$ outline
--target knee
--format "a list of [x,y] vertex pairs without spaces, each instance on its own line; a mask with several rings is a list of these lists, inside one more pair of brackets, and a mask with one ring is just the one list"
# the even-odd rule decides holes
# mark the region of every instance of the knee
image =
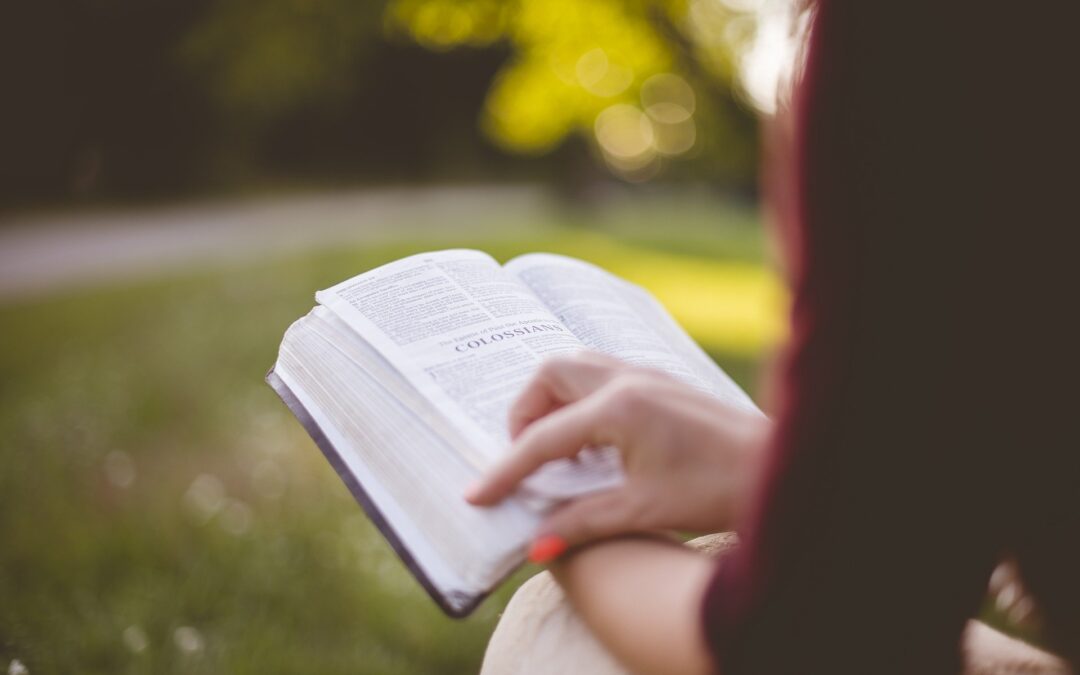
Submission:
[[573,610],[558,584],[547,571],[533,577],[520,587],[507,606],[489,643],[480,675],[551,675],[567,673],[587,673],[599,675],[626,675],[624,671],[598,642]]

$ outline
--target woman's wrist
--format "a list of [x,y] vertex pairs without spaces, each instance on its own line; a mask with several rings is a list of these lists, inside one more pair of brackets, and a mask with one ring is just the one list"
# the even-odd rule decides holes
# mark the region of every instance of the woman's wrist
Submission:
[[773,429],[773,423],[764,417],[751,423],[744,441],[735,483],[732,489],[733,498],[727,521],[716,531],[737,531],[740,524],[745,522],[766,464],[767,448]]
[[641,534],[621,536],[578,547],[550,566],[551,572],[564,590],[569,601],[594,634],[614,656],[633,672],[652,673],[701,673],[710,671],[711,660],[700,625],[700,605],[714,566],[711,560],[685,547],[668,535]]
[[610,538],[591,541],[569,549],[547,565],[550,572],[562,583],[564,579],[576,573],[587,574],[594,566],[592,561],[613,555],[612,551],[624,551],[632,547],[636,549],[638,544],[654,545],[662,545],[678,548],[682,547],[680,540],[671,533],[661,532],[644,532],[640,533],[630,533]]

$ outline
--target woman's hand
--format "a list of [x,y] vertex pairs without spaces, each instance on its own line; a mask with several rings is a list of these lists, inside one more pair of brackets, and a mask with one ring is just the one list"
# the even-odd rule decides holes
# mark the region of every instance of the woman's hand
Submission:
[[733,408],[660,372],[633,367],[600,354],[584,353],[547,360],[511,409],[510,428],[514,443],[512,454],[470,490],[467,499],[478,506],[494,504],[513,492],[523,479],[549,461],[576,456],[584,447],[613,445],[620,450],[627,481],[618,488],[574,500],[554,511],[542,525],[537,542],[547,541],[546,552],[534,549],[532,557],[541,563],[556,556],[566,547],[623,533],[674,529],[709,532],[729,529],[754,477],[761,444],[770,424],[762,415]]

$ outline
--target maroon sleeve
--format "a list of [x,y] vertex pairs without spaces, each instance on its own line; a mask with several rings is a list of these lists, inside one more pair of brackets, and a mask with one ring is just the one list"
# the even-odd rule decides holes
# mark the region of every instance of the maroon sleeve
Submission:
[[799,258],[795,261],[793,331],[782,371],[777,427],[750,519],[739,528],[743,546],[721,564],[704,600],[705,630],[723,675],[751,673],[959,673],[958,641],[966,619],[977,614],[991,570],[1002,553],[1015,552],[1054,622],[1059,647],[1076,658],[1078,595],[1080,517],[1077,431],[1063,420],[1075,417],[1077,330],[1068,327],[1063,307],[1075,307],[1075,250],[1064,242],[1063,214],[1074,214],[1070,189],[1046,163],[1066,139],[1053,131],[1077,124],[1058,89],[1037,90],[1054,101],[1043,109],[1013,90],[1022,82],[1053,81],[1067,59],[1056,41],[1069,31],[1054,24],[1053,13],[1018,12],[1010,3],[876,2],[825,0],[819,3],[797,107],[794,175]]

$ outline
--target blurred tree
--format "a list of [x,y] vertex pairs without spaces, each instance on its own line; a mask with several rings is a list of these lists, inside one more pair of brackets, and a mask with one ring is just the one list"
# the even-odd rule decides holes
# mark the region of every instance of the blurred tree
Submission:
[[[388,37],[397,44],[418,44],[440,55],[463,46],[511,56],[494,75],[481,112],[480,127],[501,149],[530,156],[546,155],[572,137],[584,138],[596,157],[617,174],[632,181],[651,178],[676,157],[684,171],[742,185],[753,185],[756,170],[755,118],[736,91],[734,59],[754,34],[753,2],[730,0],[393,0],[386,3],[345,0],[236,0],[215,3],[207,19],[186,39],[181,52],[184,62],[203,75],[226,113],[240,122],[230,129],[230,143],[266,147],[268,132],[287,126],[295,139],[297,117],[310,122],[316,110],[357,110],[356,93],[363,90],[370,106],[382,106],[408,118],[407,104],[415,101],[415,92],[399,91],[390,97],[358,84],[369,70],[397,71],[409,54],[388,48],[380,38]],[[357,125],[370,124],[370,111],[364,111]],[[396,142],[409,146],[408,134],[397,134]],[[416,87],[442,86],[429,79]]]
[[298,107],[313,102],[331,104],[350,93],[354,85],[356,63],[368,61],[376,47],[381,27],[381,3],[349,0],[325,0],[318,2],[295,0],[231,0],[215,2],[205,20],[189,33],[179,49],[180,58],[192,69],[205,77],[215,98],[230,112],[243,117],[249,124],[259,127],[283,116]]
[[386,15],[387,30],[435,50],[509,43],[513,56],[495,78],[483,111],[483,128],[498,145],[516,153],[544,154],[576,133],[588,139],[595,152],[614,172],[630,180],[650,179],[670,158],[697,158],[697,170],[750,182],[755,174],[756,144],[753,114],[742,102],[736,83],[736,60],[754,38],[757,2],[728,0],[391,0]]
[[192,184],[206,155],[206,140],[200,133],[212,115],[197,85],[173,64],[172,46],[201,16],[207,0],[111,0],[104,2],[81,0],[40,0],[0,4],[0,204],[53,199],[60,195],[80,197],[103,191],[147,195]]
[[737,186],[753,186],[756,172],[756,124],[735,83],[736,57],[755,36],[754,7],[784,0],[229,0],[44,0],[0,3],[0,85],[6,95],[0,110],[0,203],[161,195],[263,182],[399,181],[511,178],[552,181],[577,191],[607,167],[628,180],[647,180],[662,171]]
[[221,117],[216,169],[228,181],[244,180],[251,171],[306,181],[346,180],[385,181],[441,180],[526,174],[529,179],[545,178],[551,167],[528,167],[485,144],[473,128],[488,84],[506,55],[505,49],[440,55],[401,41],[387,41],[384,28],[384,2],[347,0],[215,0],[201,23],[178,46],[179,61],[207,87]]

